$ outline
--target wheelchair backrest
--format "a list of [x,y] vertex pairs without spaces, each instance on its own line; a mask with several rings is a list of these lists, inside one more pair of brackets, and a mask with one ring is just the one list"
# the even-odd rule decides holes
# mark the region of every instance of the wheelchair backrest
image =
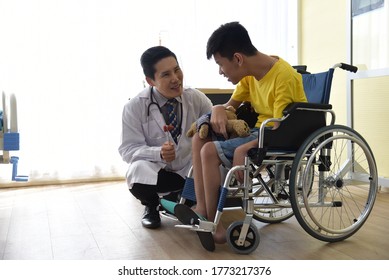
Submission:
[[303,84],[306,95],[308,102],[312,103],[329,104],[330,93],[333,75],[334,69],[330,68],[327,72],[318,73],[314,74],[302,74]]
[[[283,114],[288,116],[281,124],[277,130],[269,130],[265,132],[264,141],[263,145],[270,150],[279,150],[296,151],[301,145],[306,138],[316,130],[326,125],[326,113],[323,111],[314,109],[323,109],[326,107],[325,109],[330,109],[329,100],[334,68],[331,68],[325,72],[312,74],[306,71],[306,66],[293,66],[297,71],[302,74],[303,84],[308,103],[303,104],[299,103],[289,104]],[[295,109],[299,107],[305,107],[303,110]],[[304,110],[311,107],[312,110]],[[320,108],[322,104],[324,107]]]

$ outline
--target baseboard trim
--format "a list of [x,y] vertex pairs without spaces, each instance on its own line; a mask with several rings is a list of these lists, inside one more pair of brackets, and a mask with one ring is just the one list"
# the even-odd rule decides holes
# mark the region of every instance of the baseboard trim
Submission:
[[84,178],[76,179],[56,180],[52,179],[48,180],[35,180],[24,182],[17,182],[1,183],[0,189],[7,188],[15,188],[32,187],[52,185],[78,184],[95,183],[104,182],[123,181],[124,183],[125,179],[122,177],[103,177],[99,178]]

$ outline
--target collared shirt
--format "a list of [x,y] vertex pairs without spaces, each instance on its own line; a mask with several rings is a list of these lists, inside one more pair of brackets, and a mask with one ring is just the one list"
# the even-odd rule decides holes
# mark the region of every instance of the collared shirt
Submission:
[[[168,111],[167,106],[165,106],[168,99],[161,94],[156,88],[153,88],[153,98],[155,99],[159,106],[161,110],[161,112],[165,120],[165,121],[167,125],[169,121],[167,120],[169,119],[168,115]],[[182,104],[182,100],[181,96],[179,96],[175,98],[178,102],[175,105],[174,112],[177,116],[177,122],[179,126],[181,123],[181,118],[182,114],[181,109],[182,107],[183,106],[178,104]]]

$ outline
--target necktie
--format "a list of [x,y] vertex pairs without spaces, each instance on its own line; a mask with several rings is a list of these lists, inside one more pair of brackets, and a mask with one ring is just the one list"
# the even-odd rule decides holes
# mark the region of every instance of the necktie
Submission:
[[172,137],[177,144],[177,136],[178,138],[180,128],[178,127],[177,116],[174,110],[176,103],[177,105],[177,100],[173,98],[174,99],[169,99],[166,103],[168,115],[168,122],[170,122],[166,125],[170,125],[172,128],[170,131]]

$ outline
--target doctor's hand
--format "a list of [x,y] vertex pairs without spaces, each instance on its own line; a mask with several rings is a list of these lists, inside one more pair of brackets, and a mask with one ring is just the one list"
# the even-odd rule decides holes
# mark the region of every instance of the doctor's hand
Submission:
[[169,142],[166,142],[162,145],[160,154],[161,158],[162,159],[167,162],[171,162],[172,161],[176,158],[175,151],[175,147],[173,143]]

